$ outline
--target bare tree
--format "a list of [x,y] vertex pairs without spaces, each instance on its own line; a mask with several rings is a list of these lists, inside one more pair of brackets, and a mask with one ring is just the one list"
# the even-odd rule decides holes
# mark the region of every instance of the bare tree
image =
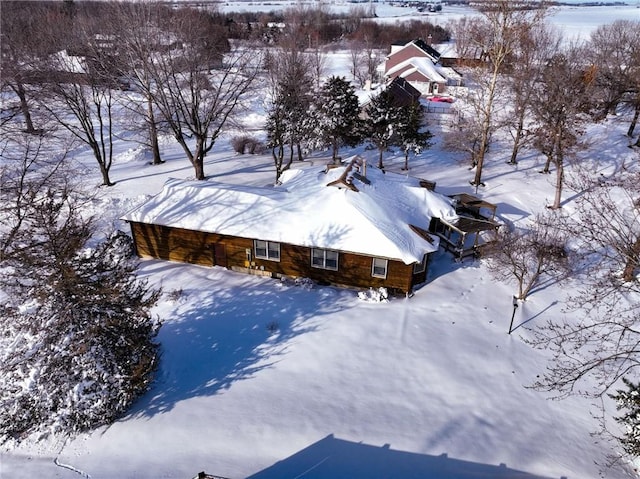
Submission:
[[2,162],[0,169],[1,198],[0,207],[0,215],[4,226],[0,240],[0,262],[22,253],[27,245],[18,239],[25,236],[24,231],[32,214],[34,205],[50,185],[62,185],[70,178],[69,169],[65,164],[67,160],[67,154],[61,146],[54,143],[51,139],[47,140],[52,147],[59,150],[54,153],[45,145],[43,137],[39,136],[35,137],[13,134],[4,136],[5,140],[0,147],[0,155]]
[[196,179],[205,179],[204,158],[213,147],[227,122],[236,111],[255,78],[260,62],[254,51],[237,48],[230,51],[224,29],[212,23],[205,13],[192,9],[179,9],[169,20],[170,32],[178,38],[177,48],[155,54],[151,65],[154,88],[151,94],[155,104],[194,168]]
[[162,160],[159,146],[158,135],[161,128],[161,118],[154,103],[153,92],[155,87],[152,64],[154,56],[168,50],[176,40],[175,36],[165,28],[167,19],[171,14],[170,8],[159,2],[113,2],[110,19],[113,23],[113,29],[119,58],[126,76],[126,82],[131,83],[123,94],[123,105],[130,110],[134,119],[131,124],[140,124],[146,138],[145,144],[151,152],[153,164],[161,164]]
[[378,74],[377,67],[384,57],[384,54],[379,50],[375,48],[375,38],[368,32],[359,32],[358,37],[350,42],[350,72],[355,80],[363,87],[368,83],[375,83],[378,79]]
[[[635,371],[640,364],[640,330],[637,325],[640,310],[640,194],[638,173],[608,181],[581,180],[574,187],[583,193],[577,197],[575,214],[558,217],[562,220],[556,225],[572,237],[574,253],[578,255],[575,262],[577,279],[583,285],[576,296],[569,298],[568,309],[583,316],[579,322],[551,321],[535,330],[535,345],[552,351],[554,356],[546,374],[537,382],[536,387],[563,395],[581,393],[598,396],[605,393],[621,378]],[[587,377],[595,380],[595,386],[587,386],[582,380]]]
[[48,78],[39,84],[38,93],[39,106],[60,126],[74,137],[89,146],[101,172],[103,185],[110,186],[114,184],[110,178],[110,171],[113,161],[113,132],[115,120],[113,113],[115,104],[114,91],[120,88],[119,80],[121,73],[117,60],[108,41],[102,41],[109,36],[101,29],[97,17],[76,15],[72,24],[59,24],[57,17],[47,17],[47,23],[43,25],[42,31],[58,49],[43,62],[43,67],[48,73]]
[[542,70],[541,79],[535,90],[533,112],[540,129],[539,139],[548,160],[556,166],[556,186],[554,202],[550,207],[556,209],[561,207],[562,191],[564,183],[564,173],[565,159],[573,155],[580,144],[578,140],[583,133],[582,128],[588,117],[588,113],[591,103],[590,89],[593,85],[591,76],[584,69],[581,61],[583,49],[571,44],[550,59]]
[[316,91],[320,89],[322,81],[322,77],[325,72],[327,64],[327,57],[318,40],[313,40],[312,45],[307,54],[309,59],[312,74],[314,82],[314,87]]
[[567,254],[565,246],[565,239],[561,231],[553,226],[548,217],[537,216],[526,228],[521,229],[502,227],[496,234],[495,240],[487,244],[486,254],[489,258],[488,266],[494,277],[501,281],[515,279],[518,287],[517,299],[525,300],[535,287],[539,287],[546,281],[556,281],[562,277],[567,270]]
[[531,116],[531,110],[535,99],[534,95],[535,89],[540,79],[541,69],[549,58],[553,56],[560,49],[560,37],[555,31],[550,29],[543,23],[532,25],[530,29],[522,31],[517,40],[507,84],[511,93],[513,114],[506,116],[506,124],[513,138],[513,146],[509,163],[516,164],[520,149],[533,139],[535,131],[532,127]]
[[480,16],[469,17],[465,16],[457,20],[448,22],[447,27],[452,33],[455,42],[456,52],[458,57],[459,63],[461,67],[467,64],[472,64],[474,60],[482,58],[484,50],[474,39],[475,32],[478,32],[481,28],[483,20]]
[[518,38],[533,25],[541,21],[547,11],[543,8],[531,9],[529,2],[524,1],[498,0],[487,0],[480,3],[479,7],[482,14],[482,21],[471,22],[472,29],[468,34],[469,39],[466,48],[481,51],[480,67],[468,69],[467,73],[482,90],[482,94],[477,97],[481,102],[477,103],[480,126],[480,144],[477,149],[476,172],[474,179],[471,183],[477,186],[482,185],[482,175],[485,153],[488,147],[494,120],[494,112],[496,101],[496,97],[500,90],[498,83],[501,75],[509,65],[517,46]]
[[[599,104],[599,112],[598,117],[604,118],[607,114],[615,113],[617,106],[621,103],[628,103],[636,112],[634,118],[637,122],[637,116],[640,109],[640,72],[640,21],[626,20],[619,20],[610,24],[599,26],[591,35],[587,50],[589,57],[596,69],[594,82],[597,87],[594,92]],[[629,136],[633,135],[633,128],[630,128]]]
[[36,79],[33,74],[33,70],[37,67],[38,59],[49,53],[48,49],[52,46],[40,40],[44,37],[40,33],[41,25],[47,14],[54,14],[53,10],[42,4],[38,3],[28,5],[24,2],[4,2],[2,8],[2,15],[0,15],[0,27],[2,46],[1,64],[2,74],[0,78],[3,90],[7,87],[15,93],[19,101],[19,109],[24,121],[24,130],[30,133],[36,132],[31,113],[32,103],[28,90],[28,84]]
[[[444,147],[449,150],[467,154],[465,161],[469,160],[469,169],[472,169],[478,165],[479,151],[482,144],[483,131],[483,127],[480,116],[476,114],[476,107],[478,104],[478,100],[476,100],[477,90],[471,90],[459,96],[461,100],[456,107],[456,113],[452,122],[451,129],[444,134]],[[493,134],[496,126],[494,124],[489,132],[489,140]],[[485,153],[488,148],[488,144],[485,144]]]

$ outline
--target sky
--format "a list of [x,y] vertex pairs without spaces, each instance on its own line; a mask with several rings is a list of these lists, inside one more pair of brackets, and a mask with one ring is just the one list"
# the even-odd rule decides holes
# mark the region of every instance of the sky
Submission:
[[[202,471],[232,479],[332,478],[367,479],[397,475],[427,479],[478,479],[482,477],[596,479],[603,470],[610,479],[629,477],[623,470],[603,467],[613,449],[606,439],[590,435],[599,428],[591,401],[577,396],[558,401],[529,387],[545,369],[549,355],[526,344],[532,329],[550,319],[578,319],[563,308],[576,283],[545,284],[514,310],[511,301],[516,285],[495,281],[482,260],[458,262],[440,250],[429,267],[429,280],[410,298],[392,298],[387,302],[376,302],[347,289],[280,281],[211,268],[152,260],[141,261],[140,276],[166,291],[154,310],[164,323],[158,338],[162,347],[161,365],[152,388],[124,417],[112,425],[71,439],[57,437],[4,446],[0,455],[1,479],[90,477],[95,479],[190,478]],[[152,166],[141,146],[120,138],[111,177],[117,185],[101,190],[101,201],[93,206],[103,223],[128,231],[120,217],[160,192],[167,178],[193,179],[193,169],[170,137],[162,138],[163,165]],[[498,137],[485,162],[485,185],[477,194],[498,206],[498,221],[521,226],[553,201],[554,175],[540,175],[544,159],[532,151],[524,153],[518,167],[508,166],[508,140]],[[205,174],[212,180],[233,184],[269,187],[276,177],[270,155],[236,155],[230,145],[234,131],[221,138],[205,161]],[[581,156],[596,174],[611,175],[621,166],[638,165],[638,151],[628,148],[628,117],[618,115],[588,129],[594,147]],[[469,183],[472,176],[463,157],[444,149],[435,126],[435,146],[410,161],[410,175],[435,181],[441,194],[476,193]],[[88,151],[76,158],[85,165],[87,186],[102,182]],[[264,119],[263,98],[258,89],[252,98],[254,110],[245,121],[254,124]],[[400,151],[384,157],[388,170],[400,173],[404,158]],[[327,152],[320,152],[294,166],[308,169],[326,162]],[[331,73],[348,64],[349,52],[333,52]],[[366,155],[372,164],[378,152],[361,147],[341,153]],[[575,206],[567,191],[562,208],[570,214]],[[605,401],[609,421],[614,413],[611,402]],[[513,314],[515,331],[507,334]]]

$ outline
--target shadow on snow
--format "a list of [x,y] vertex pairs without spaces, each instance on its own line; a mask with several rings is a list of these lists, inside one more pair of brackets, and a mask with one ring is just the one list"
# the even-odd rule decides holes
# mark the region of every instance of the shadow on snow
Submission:
[[496,466],[450,458],[445,454],[436,456],[392,450],[388,444],[380,447],[338,439],[331,435],[255,474],[246,479],[274,479],[289,478],[312,479],[356,479],[394,477],[400,477],[404,479],[527,479],[548,479],[543,477],[512,469],[503,464]]
[[236,282],[231,286],[212,280],[210,289],[204,294],[184,289],[182,295],[198,294],[174,308],[175,316],[166,318],[157,338],[161,346],[161,359],[155,382],[149,392],[135,404],[129,416],[150,416],[169,411],[180,401],[195,397],[214,395],[230,387],[234,382],[250,378],[263,369],[271,367],[285,354],[291,339],[319,328],[319,320],[324,315],[348,308],[354,296],[332,288],[317,288],[310,291],[304,288],[276,283],[271,279],[261,281],[257,278],[248,276],[245,281]]

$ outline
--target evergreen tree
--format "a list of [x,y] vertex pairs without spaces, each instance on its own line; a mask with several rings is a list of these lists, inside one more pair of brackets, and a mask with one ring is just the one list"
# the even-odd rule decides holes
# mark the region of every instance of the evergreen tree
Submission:
[[634,383],[626,378],[621,378],[627,390],[617,390],[615,394],[609,396],[616,401],[618,410],[624,410],[627,412],[622,416],[615,419],[627,429],[624,435],[620,440],[625,452],[634,457],[640,456],[640,383]]
[[[72,433],[111,422],[120,415],[147,389],[157,364],[158,347],[154,340],[158,327],[151,317],[150,310],[160,293],[136,279],[132,240],[122,233],[111,236],[94,248],[87,246],[95,233],[94,222],[79,215],[81,208],[68,185],[57,183],[55,189],[40,183],[41,190],[7,188],[3,201],[11,200],[7,195],[17,193],[20,223],[3,242],[1,290],[6,294],[0,308],[0,443],[9,439],[19,440],[35,432],[54,431]],[[4,209],[2,219],[13,224],[11,209]]]
[[369,140],[379,151],[379,155],[378,168],[383,169],[383,153],[393,144],[397,137],[397,129],[401,114],[401,107],[394,106],[392,96],[388,90],[384,90],[379,94],[371,98],[364,111],[365,115],[364,126],[365,135]]
[[330,146],[332,150],[332,158],[335,164],[338,160],[338,151],[341,146],[355,146],[361,141],[361,122],[359,118],[360,108],[354,87],[343,77],[333,76],[324,84],[318,96],[318,101],[314,113],[314,144],[318,146]]
[[408,160],[410,152],[418,154],[432,145],[431,140],[433,136],[429,131],[423,129],[424,110],[420,103],[416,102],[409,106],[400,109],[398,123],[396,127],[396,144],[402,148],[405,160],[403,170],[408,170]]

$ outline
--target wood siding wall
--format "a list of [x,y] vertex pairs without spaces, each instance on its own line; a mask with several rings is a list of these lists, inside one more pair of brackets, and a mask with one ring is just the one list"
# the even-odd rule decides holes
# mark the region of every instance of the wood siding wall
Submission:
[[[311,267],[311,248],[280,243],[280,261],[273,261],[255,258],[254,244],[253,239],[228,236],[156,225],[132,222],[131,227],[137,254],[141,257],[159,259],[210,266],[219,266],[241,270],[270,273],[274,276],[306,277],[321,284],[330,284],[360,288],[385,287],[391,290],[405,293],[411,292],[414,285],[422,283],[426,280],[426,272],[413,275],[413,265],[405,265],[402,261],[388,260],[387,278],[376,278],[371,275],[373,257],[343,252],[339,252],[338,271],[334,271]],[[249,263],[247,254],[249,249],[251,258]]]

